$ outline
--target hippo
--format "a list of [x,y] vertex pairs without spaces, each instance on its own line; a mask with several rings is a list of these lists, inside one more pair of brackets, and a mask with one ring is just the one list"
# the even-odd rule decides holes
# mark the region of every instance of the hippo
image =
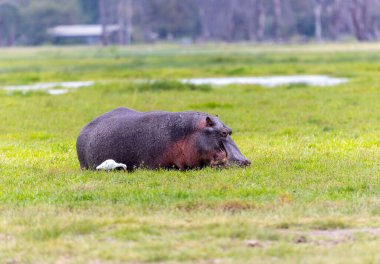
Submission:
[[95,170],[97,166],[110,159],[127,166],[127,170],[131,171],[139,167],[150,169],[173,169],[184,170],[202,168],[206,166],[219,167],[228,167],[232,165],[243,166],[249,166],[251,162],[243,156],[231,137],[232,129],[222,123],[217,116],[212,116],[206,113],[191,111],[170,113],[162,111],[140,112],[126,108],[118,108],[96,118],[84,127],[77,138],[76,147],[81,169]]

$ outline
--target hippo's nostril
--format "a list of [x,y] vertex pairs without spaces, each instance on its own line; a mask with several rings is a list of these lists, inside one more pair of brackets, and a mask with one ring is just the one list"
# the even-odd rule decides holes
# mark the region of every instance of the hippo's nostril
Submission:
[[241,162],[241,166],[250,166],[251,165],[251,161],[247,159],[246,159]]

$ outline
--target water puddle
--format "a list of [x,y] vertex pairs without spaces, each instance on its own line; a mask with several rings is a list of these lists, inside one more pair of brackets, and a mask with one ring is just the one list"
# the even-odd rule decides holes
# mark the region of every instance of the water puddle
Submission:
[[46,92],[51,95],[60,95],[68,93],[70,91],[67,89],[55,89],[51,90],[47,90]]
[[181,82],[186,83],[190,83],[196,85],[203,85],[205,84],[217,86],[225,86],[234,84],[243,85],[249,84],[254,85],[258,85],[271,88],[273,87],[292,84],[303,84],[313,86],[333,86],[346,83],[349,80],[345,78],[338,78],[322,75],[296,75],[292,76],[279,76],[257,77],[232,77],[204,78],[182,79]]
[[[4,87],[5,90],[9,92],[19,92],[26,93],[30,91],[47,91],[45,92],[51,95],[59,95],[67,93],[71,90],[85,87],[89,87],[94,85],[94,82],[90,81],[78,81],[76,82],[63,82],[41,83],[29,85],[25,85],[11,86]],[[59,88],[61,89],[56,89]]]
[[[348,82],[348,79],[344,78],[338,78],[322,75],[296,75],[292,76],[278,76],[256,77],[226,77],[185,79],[179,80],[183,83],[190,83],[196,85],[202,85],[206,84],[216,86],[225,86],[234,84],[241,85],[259,85],[265,87],[272,88],[278,86],[293,84],[303,84],[313,86],[333,86],[343,84]],[[75,81],[73,82],[62,82],[40,83],[28,85],[7,86],[2,88],[10,93],[15,92],[20,92],[24,94],[31,91],[44,91],[48,94],[53,95],[60,95],[68,93],[71,90],[80,88],[93,86],[95,83],[92,81]]]

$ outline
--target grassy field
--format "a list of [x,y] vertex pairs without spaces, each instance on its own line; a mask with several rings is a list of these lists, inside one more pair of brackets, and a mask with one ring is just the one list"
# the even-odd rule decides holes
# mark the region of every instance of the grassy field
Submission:
[[[377,232],[380,225],[380,63],[380,44],[303,46],[278,46],[219,45],[193,46],[168,45],[102,49],[84,47],[64,48],[5,49],[0,52],[0,86],[55,81],[96,80],[95,87],[79,89],[65,95],[51,96],[42,92],[10,93],[0,90],[0,263],[137,263],[154,262],[177,263],[380,263],[380,236]],[[142,111],[155,110],[181,111],[196,110],[216,114],[235,131],[233,137],[244,155],[252,161],[251,167],[244,169],[207,169],[183,172],[139,170],[133,173],[114,172],[108,173],[81,171],[76,157],[75,142],[80,129],[93,118],[120,105]],[[218,88],[181,85],[173,81],[177,78],[219,76],[256,76],[294,74],[322,74],[350,78],[349,83],[334,87],[312,87],[301,85],[290,85],[271,89],[254,86],[233,86]],[[158,83],[135,83],[142,79],[160,79]],[[318,230],[324,235],[315,235]]]

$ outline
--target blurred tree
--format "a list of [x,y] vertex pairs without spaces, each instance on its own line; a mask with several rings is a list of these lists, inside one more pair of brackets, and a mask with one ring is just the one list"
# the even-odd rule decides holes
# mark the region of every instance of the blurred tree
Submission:
[[[279,41],[288,41],[293,38],[304,41],[315,39],[320,42],[321,38],[335,40],[353,36],[360,41],[376,40],[380,34],[380,0],[248,0],[0,0],[0,45],[26,44],[33,45],[41,44],[50,41],[46,32],[47,28],[60,24],[71,24],[82,23],[103,25],[103,44],[115,43],[124,44],[130,43],[132,39],[136,41],[150,41],[158,39],[168,39],[189,38],[207,41],[212,40],[235,41],[247,40],[254,41],[272,40]],[[116,37],[108,34],[107,27],[111,25],[119,24],[119,31]]]
[[157,32],[160,38],[171,39],[175,37],[194,36],[197,32],[197,19],[193,19],[197,16],[197,11],[194,4],[193,0],[150,0],[148,5],[146,5],[146,10],[148,19],[147,22],[151,30]]
[[328,28],[330,35],[331,39],[335,41],[338,37],[339,31],[341,28],[343,23],[342,22],[342,17],[341,19],[342,14],[341,5],[341,0],[331,0],[328,5],[327,7],[328,21]]
[[366,40],[368,37],[368,33],[367,29],[368,23],[368,1],[366,0],[353,0],[352,2],[351,11],[351,15],[354,27],[355,32],[354,30],[355,35],[358,40]]
[[2,1],[0,4],[0,46],[10,46],[14,45],[17,36],[20,29],[21,21],[21,16],[18,8],[15,2],[7,1]]
[[99,0],[99,5],[98,3],[99,9],[99,16],[100,16],[99,20],[102,28],[102,44],[105,46],[109,44],[109,38],[107,30],[107,26],[109,22],[109,9],[107,5],[106,0]]
[[39,0],[37,1],[30,1],[30,5],[23,6],[22,10],[23,22],[23,32],[25,35],[27,40],[27,44],[35,45],[42,44],[48,41],[47,28],[62,24],[74,24],[83,22],[84,19],[81,13],[79,2],[75,0],[58,0],[54,1],[44,0]]
[[274,38],[276,42],[282,41],[281,40],[281,29],[280,29],[282,22],[282,11],[281,0],[273,0],[274,22],[273,26],[274,28]]
[[200,22],[201,30],[201,36],[200,36],[202,41],[206,41],[210,40],[211,34],[210,22],[212,15],[213,6],[214,2],[211,0],[197,0],[198,10]]
[[322,0],[312,0],[314,4],[314,8],[315,24],[315,39],[319,42],[323,41],[322,40]]
[[314,28],[315,24],[313,12],[313,4],[311,1],[299,0],[291,0],[290,2],[292,7],[295,18],[295,26],[296,30],[295,31],[295,35],[301,36],[303,38],[309,38],[313,37],[315,32]]
[[257,9],[256,9],[257,25],[256,37],[258,41],[263,41],[264,39],[265,32],[266,18],[266,9],[264,4],[264,0],[256,0]]
[[84,20],[85,23],[94,24],[98,23],[99,17],[99,2],[94,0],[79,0],[79,1],[83,16],[85,17]]
[[132,0],[119,0],[118,5],[118,23],[119,27],[118,42],[121,45],[129,44],[132,40],[133,16],[134,1]]

